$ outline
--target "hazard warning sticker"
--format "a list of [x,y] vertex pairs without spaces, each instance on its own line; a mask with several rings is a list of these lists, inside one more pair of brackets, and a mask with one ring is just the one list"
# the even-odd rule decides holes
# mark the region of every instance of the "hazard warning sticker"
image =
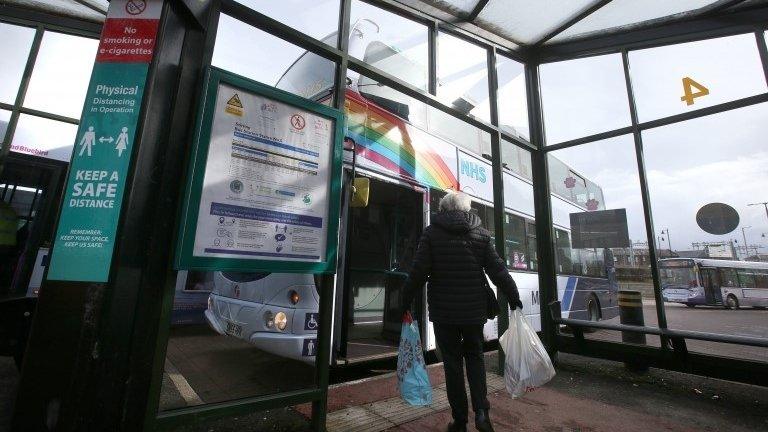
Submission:
[[242,116],[244,111],[242,102],[237,94],[233,94],[233,96],[226,102],[225,112],[238,116]]

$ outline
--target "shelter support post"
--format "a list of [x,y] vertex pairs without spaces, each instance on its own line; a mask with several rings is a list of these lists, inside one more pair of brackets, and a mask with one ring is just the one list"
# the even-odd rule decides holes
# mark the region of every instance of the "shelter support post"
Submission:
[[551,357],[555,356],[557,352],[557,328],[548,309],[550,303],[558,300],[555,257],[553,236],[547,155],[545,149],[542,106],[539,90],[539,77],[538,64],[531,62],[526,65],[527,92],[531,141],[537,147],[532,152],[532,170],[537,247],[538,277],[542,339]]

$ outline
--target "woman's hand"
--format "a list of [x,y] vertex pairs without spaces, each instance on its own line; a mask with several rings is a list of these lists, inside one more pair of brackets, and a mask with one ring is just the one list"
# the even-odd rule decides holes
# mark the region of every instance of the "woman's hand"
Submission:
[[410,311],[408,310],[406,310],[403,314],[402,321],[403,323],[407,323],[409,324],[413,322],[413,318]]

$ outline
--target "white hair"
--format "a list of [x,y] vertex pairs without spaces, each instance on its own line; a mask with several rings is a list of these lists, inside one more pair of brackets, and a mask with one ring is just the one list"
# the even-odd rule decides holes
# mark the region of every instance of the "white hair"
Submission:
[[470,197],[462,192],[450,191],[439,201],[439,208],[440,212],[458,210],[467,212],[471,210],[471,201]]

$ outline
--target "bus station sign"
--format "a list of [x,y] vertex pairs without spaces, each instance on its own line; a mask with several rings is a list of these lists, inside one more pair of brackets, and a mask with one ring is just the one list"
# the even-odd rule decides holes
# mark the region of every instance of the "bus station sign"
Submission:
[[149,64],[153,57],[156,36],[163,2],[159,0],[113,0],[110,4],[107,17],[104,24],[80,125],[75,140],[71,163],[47,278],[51,280],[106,282],[108,278],[122,202],[126,177],[130,163]]
[[196,139],[189,174],[177,256],[177,267],[181,269],[330,273],[335,271],[343,137],[343,114],[337,110],[211,67],[208,74],[204,100],[195,135]]

